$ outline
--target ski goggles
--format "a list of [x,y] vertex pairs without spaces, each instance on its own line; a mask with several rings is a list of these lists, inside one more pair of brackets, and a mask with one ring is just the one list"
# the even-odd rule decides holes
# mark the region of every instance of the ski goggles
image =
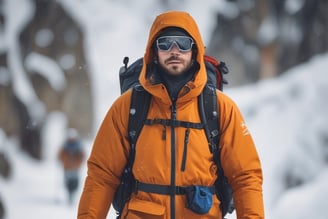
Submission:
[[180,52],[186,52],[191,51],[192,47],[194,43],[193,39],[191,37],[183,36],[162,36],[164,37],[160,37],[156,40],[157,48],[161,51],[170,51],[173,47],[174,43]]

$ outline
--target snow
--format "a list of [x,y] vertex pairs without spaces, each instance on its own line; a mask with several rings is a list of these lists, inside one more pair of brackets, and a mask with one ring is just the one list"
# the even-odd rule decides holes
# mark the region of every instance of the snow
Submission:
[[11,78],[10,80],[11,76],[10,73],[7,68],[3,67],[0,67],[0,84],[4,86],[5,86],[9,85]]
[[258,35],[259,43],[263,46],[267,45],[274,42],[273,41],[277,38],[276,22],[274,18],[270,16],[269,16],[263,20],[257,34]]
[[4,5],[6,18],[6,30],[4,36],[3,47],[8,50],[8,63],[10,70],[12,74],[13,88],[15,93],[18,97],[25,105],[30,114],[35,121],[40,122],[44,117],[45,113],[45,109],[43,104],[37,97],[36,93],[34,92],[32,84],[28,81],[27,76],[24,72],[23,66],[20,61],[20,50],[18,42],[19,31],[25,26],[33,14],[33,5],[28,3],[30,1],[22,1],[20,0],[16,2],[14,1],[5,1]]
[[27,69],[31,72],[42,74],[43,77],[47,79],[49,82],[52,88],[57,91],[63,91],[66,86],[65,74],[58,64],[53,60],[45,56],[39,54],[35,52],[31,52],[27,57],[25,61],[25,65]]
[[[326,209],[328,205],[325,199],[327,191],[323,180],[327,180],[327,144],[328,132],[327,128],[328,118],[327,114],[328,104],[325,100],[328,96],[328,77],[324,67],[328,65],[328,54],[315,57],[308,63],[294,68],[279,78],[260,82],[252,86],[235,89],[228,94],[237,102],[245,116],[259,151],[264,171],[264,194],[268,218],[281,218],[296,219],[313,217],[318,218],[327,218]],[[291,183],[294,188],[287,188],[286,179],[289,175]],[[313,212],[311,211],[311,206],[315,206]],[[302,209],[302,215],[299,211],[295,209]],[[300,182],[304,184],[296,186]]]
[[285,10],[291,14],[295,14],[305,6],[305,0],[297,0],[299,1],[291,0],[287,0],[285,3]]
[[53,41],[54,37],[54,33],[50,29],[46,28],[39,30],[36,35],[35,39],[35,43],[40,47],[44,48],[50,45]]
[[[309,218],[324,219],[328,217],[327,209],[328,155],[328,100],[328,54],[315,57],[307,63],[294,68],[279,78],[261,81],[255,84],[236,88],[226,88],[225,92],[235,100],[244,115],[250,131],[252,134],[262,161],[264,177],[264,195],[266,219],[301,219]],[[94,132],[89,139],[83,139],[86,153],[90,153],[94,135],[110,105],[119,94],[118,70],[122,63],[123,57],[128,55],[132,61],[143,55],[145,45],[152,20],[158,13],[170,8],[159,1],[149,2],[145,0],[134,1],[130,0],[111,1],[105,0],[69,0],[57,0],[80,24],[85,34],[88,65],[92,73],[91,77],[94,89],[96,106]],[[6,207],[6,219],[29,218],[76,218],[78,202],[86,172],[86,165],[81,170],[81,183],[72,206],[67,204],[61,167],[57,160],[57,152],[65,136],[64,130],[67,124],[67,118],[60,112],[53,112],[44,119],[46,120],[42,135],[44,150],[44,158],[41,163],[29,158],[18,150],[17,139],[7,137],[0,128],[0,151],[4,151],[13,165],[12,177],[8,180],[0,178],[0,195]],[[0,37],[0,48],[10,50],[10,68],[15,74],[13,78],[15,90],[23,101],[34,110],[35,103],[42,105],[37,98],[30,84],[24,76],[19,57],[17,38],[18,31],[22,28],[33,12],[32,1],[20,0],[5,0],[5,10],[9,18],[7,35]],[[207,1],[197,4],[198,0],[188,0],[180,4],[169,1],[174,9],[184,9],[190,12],[198,22],[206,45],[213,25],[213,11],[224,11],[224,1]],[[65,85],[59,69],[50,61],[37,55],[29,60],[30,66],[41,73],[45,67],[59,75],[47,77],[51,85],[60,90]],[[52,37],[48,38],[40,39],[43,44],[49,43]],[[115,218],[113,210],[107,218]],[[230,219],[236,216],[231,214]],[[40,65],[35,64],[36,60]]]

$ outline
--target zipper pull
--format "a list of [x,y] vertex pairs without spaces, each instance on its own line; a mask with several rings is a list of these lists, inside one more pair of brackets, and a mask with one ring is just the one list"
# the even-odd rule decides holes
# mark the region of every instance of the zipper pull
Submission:
[[176,112],[177,114],[176,107],[176,102],[175,98],[172,99],[171,112],[171,118],[172,120],[176,120]]
[[163,125],[162,132],[162,140],[166,140],[166,127],[167,126]]

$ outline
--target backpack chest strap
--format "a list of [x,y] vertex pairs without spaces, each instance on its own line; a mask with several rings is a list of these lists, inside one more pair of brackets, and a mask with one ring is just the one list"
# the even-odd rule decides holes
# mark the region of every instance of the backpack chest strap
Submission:
[[[139,191],[143,191],[143,192],[160,194],[165,195],[175,194],[178,195],[185,195],[188,190],[194,186],[171,186],[167,185],[151,184],[139,182],[136,182],[135,192]],[[215,194],[215,186],[208,186],[208,188],[212,194]]]
[[148,119],[144,120],[144,125],[148,125],[150,126],[156,124],[160,124],[164,126],[182,127],[186,128],[199,129],[204,129],[204,124],[202,123],[196,123],[184,121],[177,120],[165,119]]

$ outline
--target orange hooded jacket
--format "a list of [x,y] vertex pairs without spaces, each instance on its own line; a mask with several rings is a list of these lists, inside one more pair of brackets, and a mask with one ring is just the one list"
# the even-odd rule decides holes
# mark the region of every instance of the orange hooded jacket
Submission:
[[[216,170],[204,131],[196,129],[190,130],[185,170],[181,170],[184,146],[185,128],[177,126],[172,134],[170,128],[165,129],[165,138],[162,137],[163,131],[162,125],[153,125],[151,126],[144,126],[139,136],[136,147],[136,155],[133,168],[133,173],[137,181],[154,184],[184,186],[196,185],[211,186],[216,179]],[[120,182],[120,175],[127,161],[130,147],[127,136],[127,129],[131,92],[131,90],[126,92],[116,100],[105,117],[96,137],[88,163],[88,173],[79,206],[78,218],[106,218],[116,189]],[[222,165],[233,189],[237,217],[241,219],[254,219],[264,218],[264,213],[262,195],[262,173],[260,161],[254,144],[236,104],[222,92],[217,91],[217,100],[219,104],[220,125],[221,135],[220,146],[222,147],[221,158]],[[144,64],[139,78],[142,85],[152,96],[148,114],[148,118],[170,119],[172,103],[164,84],[153,84],[147,74],[147,64],[153,62],[152,45],[158,34],[163,28],[173,26],[185,29],[195,41],[198,51],[196,59],[200,67],[193,80],[188,82],[182,89],[176,102],[176,109],[177,120],[196,122],[200,122],[198,110],[197,98],[206,84],[207,78],[203,57],[205,50],[201,36],[195,21],[187,12],[170,11],[157,16],[151,28],[144,58]],[[170,196],[139,191],[132,195],[130,200],[123,210],[123,218],[153,218],[169,219],[173,213],[177,219],[208,218],[221,218],[220,201],[213,194],[213,206],[207,214],[201,215],[194,213],[186,207],[186,196],[177,194],[174,199],[174,209],[171,209]],[[171,138],[174,134],[175,144],[171,144]]]

